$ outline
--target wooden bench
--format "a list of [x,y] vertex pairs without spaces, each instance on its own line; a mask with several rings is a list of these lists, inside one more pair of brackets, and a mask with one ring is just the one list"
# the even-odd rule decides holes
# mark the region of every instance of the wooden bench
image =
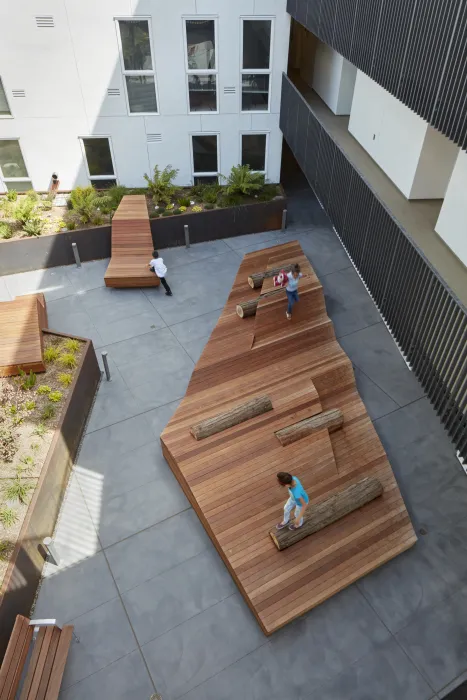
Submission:
[[44,347],[42,330],[48,326],[45,298],[42,293],[17,297],[13,301],[0,302],[0,376],[10,376],[18,374],[18,366],[25,371],[41,372],[46,370],[43,356]]
[[104,276],[106,286],[119,288],[132,287],[146,287],[159,286],[160,282],[159,278],[149,269],[148,265],[152,257],[153,243],[145,195],[126,195],[122,199],[112,221],[112,237],[111,260]]
[[52,620],[42,620],[32,621],[18,614],[0,670],[0,700],[15,700],[21,680],[23,679],[19,700],[56,700],[58,697],[74,628],[70,625],[66,625],[61,628]]

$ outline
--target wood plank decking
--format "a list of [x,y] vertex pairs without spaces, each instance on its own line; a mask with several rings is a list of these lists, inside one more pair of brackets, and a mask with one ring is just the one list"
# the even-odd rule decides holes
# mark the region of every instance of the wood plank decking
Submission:
[[34,294],[19,297],[9,302],[0,302],[0,376],[10,376],[18,374],[18,365],[25,371],[41,372],[46,370],[43,355],[43,338],[42,329],[47,328],[47,315],[44,294]]
[[[297,241],[245,255],[224,310],[194,371],[184,399],[160,438],[165,456],[264,632],[270,634],[416,543],[417,539],[386,455],[358,393],[351,363],[335,338],[333,326],[326,313],[323,289]],[[301,479],[313,504],[369,475],[379,478],[384,488],[383,496],[328,527],[279,553],[268,533],[282,517],[282,508],[288,494],[276,483],[276,471],[290,471]],[[300,302],[295,307],[291,323],[285,319],[286,292],[260,300],[256,317],[241,319],[236,315],[236,303],[259,296],[247,285],[248,274],[291,262],[300,262],[304,276],[300,284]],[[271,398],[274,410],[197,442],[190,432],[190,425],[265,393]],[[325,429],[282,448],[273,432],[297,421],[335,407],[345,415],[343,428],[332,433]],[[272,279],[264,280],[262,293],[272,288]]]
[[148,212],[144,195],[125,195],[122,200],[112,220],[112,237],[111,260],[104,276],[106,287],[146,287],[159,286],[160,282],[159,278],[149,269],[148,264],[152,257],[153,243]]

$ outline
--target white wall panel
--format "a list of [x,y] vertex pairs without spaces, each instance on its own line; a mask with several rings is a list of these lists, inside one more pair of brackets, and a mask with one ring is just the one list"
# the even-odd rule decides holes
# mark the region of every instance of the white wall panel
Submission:
[[447,244],[465,265],[467,265],[467,152],[460,151],[448,186],[443,204],[435,229]]

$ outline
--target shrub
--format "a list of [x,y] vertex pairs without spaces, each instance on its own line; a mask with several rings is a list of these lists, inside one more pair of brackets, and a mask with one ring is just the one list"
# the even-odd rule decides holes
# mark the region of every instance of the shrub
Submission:
[[36,202],[27,197],[19,201],[18,201],[12,213],[13,218],[19,222],[23,226],[33,218],[37,207]]
[[33,489],[33,485],[29,482],[25,482],[19,474],[4,488],[4,492],[5,498],[9,501],[18,501],[23,504],[26,504],[29,492]]
[[194,206],[192,210],[192,211],[196,213],[201,212],[203,211],[203,207],[199,206]]
[[237,206],[243,203],[243,197],[239,194],[229,194],[225,193],[220,197],[217,205],[224,208],[227,207]]
[[95,226],[100,226],[106,223],[104,215],[102,212],[96,209],[94,213],[92,215],[90,221],[91,224]]
[[159,211],[153,211],[149,214],[149,218],[152,219],[154,219],[159,218],[160,214]]
[[14,509],[6,506],[0,508],[0,522],[5,529],[8,529],[14,525],[18,520],[18,516]]
[[159,214],[163,214],[166,210],[166,207],[162,206],[159,206],[157,212],[158,210]]
[[76,187],[70,194],[69,202],[71,202],[71,206],[76,215],[82,223],[86,224],[90,223],[92,218],[95,214],[97,209],[100,207],[104,208],[109,206],[110,200],[108,196],[100,194],[91,186],[85,187]]
[[[196,184],[198,185],[194,185],[191,189],[191,195],[196,199],[202,199],[205,190],[207,186],[208,185],[202,184]],[[191,201],[190,199],[190,203],[191,205]]]
[[25,402],[25,406],[26,410],[31,411],[33,411],[34,410],[36,406],[36,402],[32,400],[29,400]]
[[211,210],[215,208],[215,205],[211,203],[207,203],[204,205],[204,209],[207,210]]
[[38,443],[31,443],[30,448],[31,450],[35,452],[39,450],[40,446]]
[[144,177],[148,185],[149,192],[156,204],[163,203],[169,204],[175,194],[177,189],[173,182],[178,173],[178,169],[173,169],[170,165],[166,166],[161,172],[158,165],[156,165],[151,179],[146,173]]
[[62,230],[63,229],[67,228],[67,225],[65,220],[64,219],[60,219],[55,221],[55,231],[58,232]]
[[243,195],[251,195],[263,189],[265,181],[265,177],[264,174],[252,171],[249,165],[240,165],[232,167],[229,177],[223,179],[226,179],[226,190],[227,194],[232,195],[236,194]]
[[42,438],[44,437],[47,431],[47,429],[44,425],[43,423],[39,423],[34,430],[32,434],[33,435]]
[[263,187],[258,196],[259,201],[269,201],[278,195],[279,193],[277,185],[269,183]]
[[39,216],[34,216],[23,225],[22,229],[29,237],[36,236],[40,236],[44,229],[46,221]]
[[61,400],[63,395],[61,391],[51,391],[49,395],[49,400],[53,402],[53,403],[57,403]]
[[62,385],[66,387],[70,386],[73,380],[73,377],[71,373],[60,373],[58,376],[58,380]]
[[21,475],[26,472],[30,473],[34,466],[34,459],[30,456],[24,456],[20,461],[16,468],[17,474]]
[[215,204],[217,200],[218,195],[221,189],[220,185],[212,184],[213,185],[206,186],[202,195],[202,200],[206,203]]
[[64,222],[67,229],[71,231],[76,229],[77,225],[79,221],[76,215],[71,212],[68,212],[64,217]]
[[9,429],[0,427],[0,461],[7,462],[11,462],[13,458],[16,453],[18,448],[16,435]]
[[17,200],[18,196],[18,194],[16,190],[9,190],[6,195],[6,199],[10,202],[14,202]]
[[63,347],[67,350],[72,353],[76,353],[80,350],[81,344],[79,340],[72,338],[68,338],[63,342]]
[[42,395],[46,395],[50,394],[51,390],[51,387],[47,385],[40,385],[37,390],[37,394]]
[[31,390],[35,386],[37,379],[36,375],[31,369],[28,375],[24,370],[18,367],[18,372],[19,376],[17,380],[21,389],[24,390]]
[[48,346],[44,351],[44,358],[46,362],[50,362],[52,363],[57,360],[59,355],[59,349],[53,346]]
[[55,195],[53,192],[49,192],[41,201],[41,205],[44,210],[49,211],[52,209],[54,200],[55,199]]
[[3,212],[3,216],[8,219],[14,218],[15,203],[3,197],[0,201],[0,211]]
[[0,238],[5,240],[9,239],[13,237],[13,232],[11,228],[6,222],[1,222],[0,220]]
[[161,216],[164,217],[172,216],[173,212],[171,211],[164,211]]
[[187,208],[186,206],[180,206],[179,209],[179,211],[183,213],[184,212],[188,209]]
[[103,213],[109,214],[116,211],[123,197],[130,192],[125,186],[119,185],[115,185],[107,190],[106,195],[109,201],[104,206],[100,206]]
[[74,369],[77,365],[77,361],[74,354],[70,352],[67,352],[62,354],[59,358],[59,363],[63,366],[70,369]]
[[55,407],[51,404],[49,402],[44,408],[41,414],[41,419],[43,420],[47,420],[53,417],[54,417],[56,411]]
[[175,207],[176,206],[172,203],[171,203],[167,205],[166,210],[173,210]]
[[26,192],[26,198],[33,202],[38,202],[39,200],[39,196],[37,192],[35,190],[31,189]]
[[184,207],[186,208],[190,206],[190,201],[191,201],[189,197],[184,197],[184,196],[178,199],[178,203],[180,207]]
[[18,409],[16,405],[10,405],[8,409],[9,413],[13,416],[17,415],[18,411]]
[[180,208],[177,208],[173,210],[173,214],[176,215],[182,214],[183,213]]
[[13,550],[13,544],[10,542],[6,540],[1,540],[0,543],[0,560],[4,561],[8,561],[9,557]]

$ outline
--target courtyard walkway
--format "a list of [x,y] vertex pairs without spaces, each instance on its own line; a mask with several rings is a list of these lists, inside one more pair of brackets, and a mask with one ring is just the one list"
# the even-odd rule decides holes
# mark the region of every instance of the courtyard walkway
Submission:
[[[99,356],[102,349],[108,352],[113,381],[101,383],[57,527],[56,542],[62,559],[58,568],[48,564],[34,615],[73,623],[80,642],[72,645],[60,698],[64,700],[148,700],[156,691],[165,700],[387,700],[444,698],[451,684],[458,685],[467,667],[467,481],[449,441],[415,378],[410,373],[326,218],[309,189],[297,182],[290,203],[291,224],[286,233],[271,232],[162,251],[174,297],[168,299],[160,289],[116,290],[103,287],[107,260],[0,278],[0,300],[42,289],[46,296],[50,328],[92,338]],[[341,344],[354,363],[359,390],[388,454],[420,538],[417,546],[269,638],[263,636],[161,454],[159,436],[186,389],[193,368],[224,305],[244,253],[298,238],[324,286],[328,311]]]

